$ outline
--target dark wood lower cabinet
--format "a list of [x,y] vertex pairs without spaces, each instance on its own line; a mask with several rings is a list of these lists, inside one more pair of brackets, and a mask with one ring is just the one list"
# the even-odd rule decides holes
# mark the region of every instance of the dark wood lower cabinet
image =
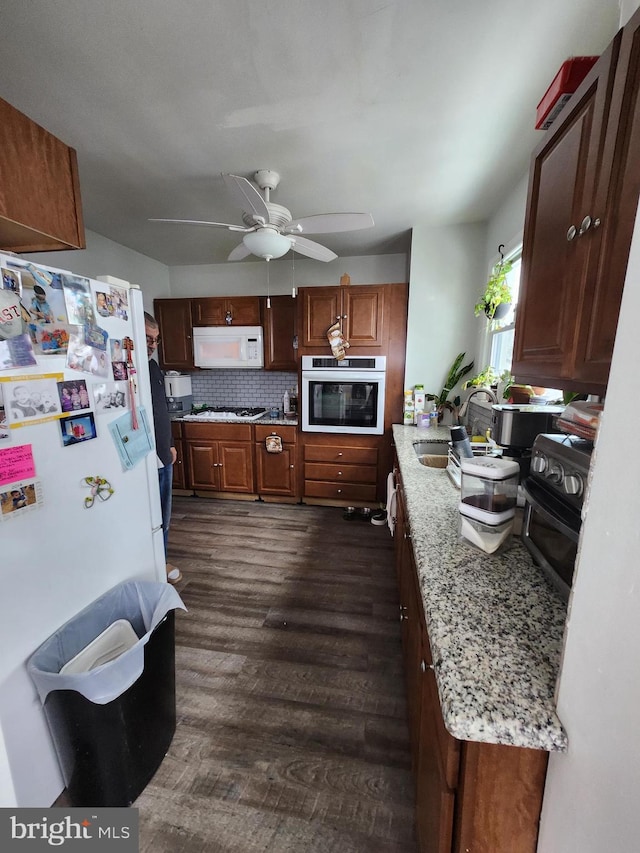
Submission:
[[434,719],[426,708],[421,717],[420,732],[420,745],[418,765],[416,773],[416,829],[420,851],[451,852],[452,846],[455,797],[455,790],[449,789],[445,784],[439,760]]
[[433,661],[429,640],[399,471],[396,465],[398,485],[395,541],[407,693],[408,719],[416,787],[416,830],[421,853],[535,853],[548,756],[544,751],[509,746],[458,740],[447,731],[442,716],[435,673],[439,661]]
[[254,476],[252,430],[251,425],[245,424],[237,425],[188,423],[183,425],[184,444],[186,452],[190,489],[243,495],[254,493]]
[[[258,494],[263,498],[276,497],[297,499],[298,492],[296,456],[297,452],[297,427],[277,425],[271,426],[255,425],[255,434],[256,485]],[[269,438],[280,438],[282,445],[282,452],[269,452],[266,445]]]

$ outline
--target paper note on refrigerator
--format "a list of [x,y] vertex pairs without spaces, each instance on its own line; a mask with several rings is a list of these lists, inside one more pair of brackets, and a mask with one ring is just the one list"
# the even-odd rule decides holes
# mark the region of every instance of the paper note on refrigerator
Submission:
[[35,476],[35,468],[31,444],[24,445],[14,446],[0,450],[0,486]]
[[109,423],[109,430],[121,460],[124,469],[129,470],[136,466],[154,447],[153,441],[145,408],[141,406],[137,409],[138,419],[138,428],[133,430],[131,411]]

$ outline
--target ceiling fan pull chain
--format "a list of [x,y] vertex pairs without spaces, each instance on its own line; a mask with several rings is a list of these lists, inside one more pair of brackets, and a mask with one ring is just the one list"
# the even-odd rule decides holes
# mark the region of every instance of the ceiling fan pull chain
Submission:
[[271,309],[270,296],[270,277],[269,262],[270,258],[266,257],[267,267],[267,296],[266,305],[267,309]]
[[296,247],[292,246],[292,298],[295,299],[296,297],[295,274],[295,248]]

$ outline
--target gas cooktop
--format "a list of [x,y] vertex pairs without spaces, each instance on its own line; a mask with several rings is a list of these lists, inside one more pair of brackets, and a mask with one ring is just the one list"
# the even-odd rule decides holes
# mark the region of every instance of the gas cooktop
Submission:
[[184,420],[197,421],[211,421],[215,420],[236,421],[251,421],[259,419],[266,415],[266,409],[258,407],[256,408],[245,407],[217,406],[207,408],[183,417]]

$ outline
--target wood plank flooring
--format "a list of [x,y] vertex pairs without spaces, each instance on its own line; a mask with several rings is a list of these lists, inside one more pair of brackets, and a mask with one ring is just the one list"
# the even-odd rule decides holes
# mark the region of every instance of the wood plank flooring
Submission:
[[177,730],[170,750],[151,783],[134,804],[140,811],[140,853],[391,853],[415,851],[413,782],[411,777],[397,592],[392,543],[388,529],[357,520],[346,522],[340,509],[175,497],[168,558],[184,572],[178,589],[189,612],[176,615]]

